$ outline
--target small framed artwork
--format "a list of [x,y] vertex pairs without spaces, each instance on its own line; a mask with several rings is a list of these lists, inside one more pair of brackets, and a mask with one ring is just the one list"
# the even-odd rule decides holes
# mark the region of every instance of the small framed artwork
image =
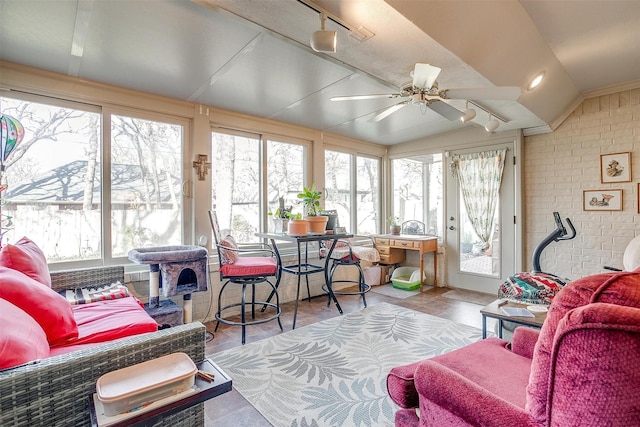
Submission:
[[622,200],[623,196],[621,189],[605,189],[601,190],[583,190],[583,211],[615,211],[622,210],[623,202]]
[[631,152],[621,152],[623,153],[604,154],[600,155],[600,175],[602,183],[606,183],[631,182]]

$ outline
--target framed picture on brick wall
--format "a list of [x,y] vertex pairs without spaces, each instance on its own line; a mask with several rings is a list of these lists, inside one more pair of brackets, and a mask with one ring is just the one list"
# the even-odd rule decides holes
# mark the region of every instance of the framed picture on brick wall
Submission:
[[602,183],[607,183],[630,182],[632,177],[631,172],[631,152],[623,152],[621,153],[604,154],[600,155],[600,175]]
[[601,190],[583,190],[583,211],[615,211],[622,210],[623,202],[623,195],[621,189],[605,189]]

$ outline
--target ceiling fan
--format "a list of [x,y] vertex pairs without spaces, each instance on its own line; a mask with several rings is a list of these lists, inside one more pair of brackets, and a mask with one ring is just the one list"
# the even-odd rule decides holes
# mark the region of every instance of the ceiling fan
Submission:
[[459,120],[466,115],[454,107],[443,101],[453,99],[476,100],[517,100],[521,93],[521,89],[517,87],[465,88],[439,90],[436,79],[440,72],[440,68],[427,64],[417,63],[412,73],[413,82],[402,87],[399,93],[331,97],[330,101],[342,101],[387,98],[409,98],[384,110],[369,120],[377,123],[403,107],[410,104],[424,105],[450,120]]

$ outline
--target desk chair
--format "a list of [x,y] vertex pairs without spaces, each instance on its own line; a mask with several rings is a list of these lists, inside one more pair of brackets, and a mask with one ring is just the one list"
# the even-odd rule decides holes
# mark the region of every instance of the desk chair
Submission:
[[[277,289],[281,275],[281,266],[278,258],[270,245],[263,243],[251,244],[251,248],[241,249],[230,234],[222,239],[215,211],[209,211],[209,217],[218,254],[220,267],[220,279],[223,283],[218,295],[218,307],[215,317],[217,321],[215,331],[217,331],[219,324],[240,325],[242,329],[242,345],[246,340],[246,326],[263,323],[277,319],[280,329],[283,330],[280,318],[281,311]],[[241,298],[240,302],[229,304],[223,307],[221,303],[223,293],[229,284],[241,286]],[[271,289],[272,296],[276,296],[275,303],[255,300],[255,287],[259,284],[267,284]],[[275,308],[275,313],[271,317],[256,319],[255,314],[256,305]],[[226,310],[235,307],[240,307],[240,321],[232,320],[223,317],[222,313]],[[251,320],[246,319],[246,287],[251,284]],[[240,256],[242,253],[251,256]],[[275,284],[270,281],[275,279]]]
[[[335,296],[346,295],[361,295],[363,301],[364,307],[367,307],[365,294],[371,289],[371,286],[365,282],[364,274],[360,262],[362,260],[376,263],[380,261],[379,253],[375,247],[375,240],[370,236],[360,236],[356,235],[350,239],[341,239],[337,241],[328,261],[329,265],[328,270],[329,271],[327,284],[322,287],[329,294],[329,286]],[[334,280],[334,274],[336,269],[341,266],[355,266],[358,271],[358,280]],[[334,283],[354,283],[358,284],[358,291],[352,292],[342,292],[333,290]],[[330,256],[328,248],[324,247],[320,249],[320,257]],[[331,305],[331,298],[329,295],[327,305]]]

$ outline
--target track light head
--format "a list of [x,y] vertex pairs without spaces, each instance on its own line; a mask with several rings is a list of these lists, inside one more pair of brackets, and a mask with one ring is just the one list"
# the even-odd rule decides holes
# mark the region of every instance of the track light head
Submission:
[[468,100],[466,103],[466,109],[464,113],[460,118],[460,119],[464,124],[468,121],[473,120],[476,116],[476,110],[474,109],[469,109],[468,106]]
[[337,31],[326,31],[325,28],[326,16],[323,11],[320,16],[321,24],[321,30],[314,32],[311,37],[310,41],[310,45],[314,51],[319,52],[332,53],[336,53],[337,43]]
[[485,130],[490,133],[492,133],[499,127],[499,123],[495,118],[494,120],[490,114],[489,120],[486,124],[485,126]]
[[310,40],[310,46],[314,51],[319,52],[335,53],[337,46],[337,31],[329,31],[321,30],[313,33]]

